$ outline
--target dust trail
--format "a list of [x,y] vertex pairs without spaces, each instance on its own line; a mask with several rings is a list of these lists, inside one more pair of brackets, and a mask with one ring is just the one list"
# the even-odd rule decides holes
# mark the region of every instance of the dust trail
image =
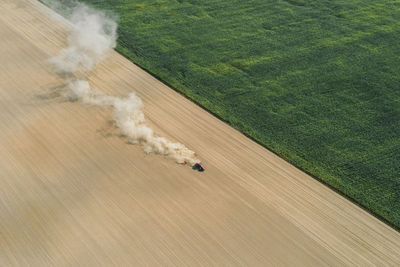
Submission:
[[[96,65],[100,61],[116,46],[117,30],[117,23],[102,12],[97,11],[87,6],[80,3],[75,3],[74,7],[66,7],[63,12],[72,25],[67,41],[67,47],[61,50],[59,55],[50,59],[57,71],[67,77],[69,91],[66,95],[71,100],[81,100],[83,103],[100,106],[109,106],[113,107],[113,118],[117,127],[120,129],[121,135],[126,137],[129,143],[134,143],[141,144],[147,153],[155,153],[167,156],[174,159],[179,163],[187,163],[192,165],[198,162],[195,153],[187,148],[182,144],[172,142],[163,137],[156,136],[151,128],[146,125],[144,115],[142,110],[143,104],[140,98],[133,91],[127,98],[121,98],[105,95],[97,90],[91,88],[87,79],[87,75]],[[65,14],[68,8],[69,14]],[[57,8],[62,7],[58,4]]]
[[85,72],[91,71],[99,61],[103,59],[111,49],[115,48],[117,36],[117,24],[114,20],[107,17],[103,12],[97,11],[81,3],[76,3],[74,7],[66,7],[64,12],[71,13],[66,17],[72,25],[72,27],[68,35],[66,48],[62,49],[59,55],[50,59],[58,71],[63,73],[72,74],[78,71]]

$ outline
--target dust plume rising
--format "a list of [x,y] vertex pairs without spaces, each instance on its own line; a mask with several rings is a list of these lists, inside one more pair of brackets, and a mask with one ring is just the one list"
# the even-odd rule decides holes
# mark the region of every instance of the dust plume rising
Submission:
[[[132,91],[127,98],[121,98],[105,95],[96,89],[92,89],[87,79],[88,73],[116,46],[117,32],[117,23],[103,13],[80,3],[75,3],[73,7],[65,7],[63,14],[69,21],[71,25],[67,40],[67,47],[61,50],[58,56],[53,57],[49,60],[53,65],[58,73],[62,73],[67,78],[69,91],[65,94],[69,99],[73,101],[79,100],[86,104],[101,106],[109,106],[113,108],[113,119],[122,136],[126,137],[128,142],[142,145],[146,153],[155,153],[170,157],[176,160],[177,163],[193,165],[199,161],[196,157],[195,153],[184,146],[183,144],[172,142],[163,137],[156,136],[153,130],[146,125],[143,110],[143,104],[140,98]],[[59,3],[55,9],[63,8]]]

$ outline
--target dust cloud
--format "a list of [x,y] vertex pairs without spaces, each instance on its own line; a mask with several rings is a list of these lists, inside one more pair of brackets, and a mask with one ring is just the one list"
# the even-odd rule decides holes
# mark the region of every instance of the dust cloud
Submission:
[[99,106],[108,106],[113,108],[113,119],[122,136],[126,137],[128,142],[142,145],[146,153],[155,153],[173,158],[177,163],[193,165],[199,161],[194,152],[184,146],[183,144],[172,142],[163,137],[157,136],[151,128],[146,125],[143,111],[143,103],[139,97],[132,91],[127,98],[121,98],[105,95],[98,90],[91,88],[87,78],[88,74],[95,68],[97,63],[104,59],[111,50],[116,47],[117,33],[117,24],[115,20],[107,15],[103,12],[96,10],[86,5],[76,2],[72,5],[64,6],[58,2],[52,2],[52,7],[56,10],[62,10],[63,16],[67,18],[71,25],[67,40],[67,47],[61,50],[58,55],[49,59],[56,71],[67,78],[69,91],[65,94],[70,101],[81,101],[82,103]]

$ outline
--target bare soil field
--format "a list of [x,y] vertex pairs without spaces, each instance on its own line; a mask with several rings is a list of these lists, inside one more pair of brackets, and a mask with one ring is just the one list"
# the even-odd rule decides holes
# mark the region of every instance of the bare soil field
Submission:
[[146,118],[157,134],[182,143],[196,152],[207,168],[203,174],[159,155],[145,154],[139,145],[130,145],[119,136],[110,122],[112,114],[110,109],[65,100],[66,80],[56,74],[47,59],[58,53],[66,44],[66,29],[50,10],[35,0],[1,0],[0,6],[0,266],[7,266],[201,266],[221,266],[244,265],[250,266],[281,265],[297,266],[346,265],[400,265],[400,234],[352,203],[212,116],[114,51],[90,75],[89,80],[93,87],[107,94],[123,97],[134,91],[144,100]]

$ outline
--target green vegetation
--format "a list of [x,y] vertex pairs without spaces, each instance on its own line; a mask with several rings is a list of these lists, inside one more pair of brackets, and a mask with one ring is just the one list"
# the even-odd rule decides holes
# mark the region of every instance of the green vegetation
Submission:
[[295,165],[335,188],[396,227],[400,226],[400,2],[392,0],[254,0],[250,1],[224,0],[84,0],[96,7],[112,11],[120,16],[119,38],[117,50],[142,67],[246,134]]

